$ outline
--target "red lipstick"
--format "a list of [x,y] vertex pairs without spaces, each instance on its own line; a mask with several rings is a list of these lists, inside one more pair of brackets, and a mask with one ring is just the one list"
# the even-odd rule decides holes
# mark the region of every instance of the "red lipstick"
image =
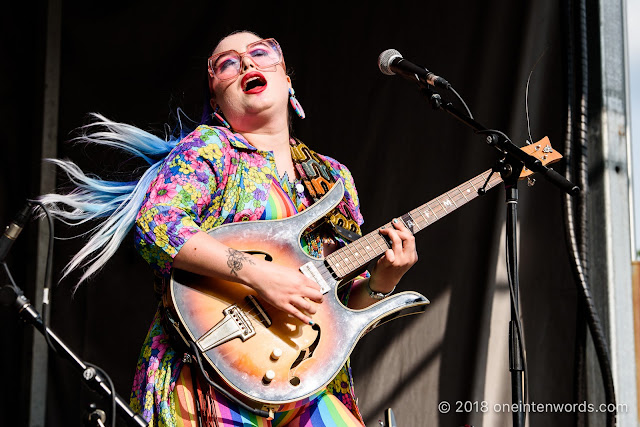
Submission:
[[244,93],[251,94],[255,94],[260,93],[266,89],[267,85],[267,81],[263,74],[259,72],[255,71],[251,71],[244,75],[241,81],[241,86]]

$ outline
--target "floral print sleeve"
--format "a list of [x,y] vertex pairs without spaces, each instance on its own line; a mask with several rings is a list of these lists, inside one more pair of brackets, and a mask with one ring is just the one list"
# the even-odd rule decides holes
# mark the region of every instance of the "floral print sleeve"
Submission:
[[136,219],[135,244],[142,257],[156,270],[163,275],[169,274],[175,256],[188,239],[201,229],[201,215],[203,207],[216,202],[220,197],[219,185],[224,176],[225,160],[222,149],[223,141],[214,128],[200,126],[180,142],[159,167],[158,174],[151,184]]

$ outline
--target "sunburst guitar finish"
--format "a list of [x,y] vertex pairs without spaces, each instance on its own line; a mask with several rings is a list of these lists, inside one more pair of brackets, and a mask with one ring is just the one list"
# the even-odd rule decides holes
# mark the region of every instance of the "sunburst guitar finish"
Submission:
[[[304,211],[286,219],[234,223],[221,226],[208,233],[231,248],[301,271],[321,286],[324,298],[313,318],[315,326],[304,324],[260,299],[251,288],[238,283],[200,276],[179,270],[173,270],[165,300],[176,329],[185,339],[195,342],[210,366],[239,396],[259,408],[277,410],[282,405],[308,397],[323,389],[341,369],[358,341],[366,332],[393,318],[424,311],[429,301],[418,292],[402,292],[384,299],[363,310],[353,310],[340,303],[337,294],[338,288],[366,268],[369,263],[382,255],[390,246],[377,229],[322,259],[313,258],[302,250],[300,239],[304,231],[320,220],[338,204],[344,193],[344,186],[339,180],[322,199]],[[501,182],[502,178],[489,170],[400,217],[414,234],[476,197],[480,188],[489,189]],[[548,139],[526,147],[525,151],[547,164],[563,157],[551,148]],[[532,174],[525,169],[520,178]],[[392,226],[389,222],[381,228]]]

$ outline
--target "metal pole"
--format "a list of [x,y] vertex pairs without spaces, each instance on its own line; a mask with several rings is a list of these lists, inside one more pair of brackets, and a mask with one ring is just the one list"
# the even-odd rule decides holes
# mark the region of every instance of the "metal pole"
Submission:
[[[44,80],[43,113],[43,128],[41,152],[43,158],[55,158],[57,154],[60,72],[61,18],[61,0],[49,0],[47,15],[47,35]],[[33,334],[32,351],[29,403],[29,426],[33,427],[45,425],[48,364],[48,348],[41,334]],[[45,224],[38,227],[36,278],[34,300],[36,306],[41,306],[43,297],[43,285],[45,281],[45,271],[46,257],[48,246],[48,232]],[[51,193],[55,188],[55,169],[43,161],[40,171],[40,177],[39,194]]]
[[[590,74],[599,85],[592,85],[589,138],[589,169],[590,189],[589,193],[590,277],[595,301],[603,320],[606,335],[610,344],[612,367],[618,405],[625,405],[618,409],[618,426],[638,426],[637,411],[637,393],[634,374],[635,370],[632,296],[632,230],[630,210],[630,147],[626,43],[625,0],[600,0],[597,4],[599,16],[599,40],[595,40],[589,56],[601,59],[590,64]],[[597,362],[593,347],[588,347],[587,358],[588,399],[590,403],[599,404],[604,403]],[[589,425],[603,425],[602,413],[589,413]]]

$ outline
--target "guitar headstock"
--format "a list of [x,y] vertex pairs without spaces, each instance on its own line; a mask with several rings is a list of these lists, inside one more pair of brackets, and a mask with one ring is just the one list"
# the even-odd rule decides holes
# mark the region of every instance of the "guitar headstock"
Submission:
[[[552,148],[548,137],[545,137],[535,143],[522,147],[523,151],[541,161],[544,166],[558,161],[563,157],[559,152]],[[534,172],[524,166],[519,178],[522,179],[533,174]]]

